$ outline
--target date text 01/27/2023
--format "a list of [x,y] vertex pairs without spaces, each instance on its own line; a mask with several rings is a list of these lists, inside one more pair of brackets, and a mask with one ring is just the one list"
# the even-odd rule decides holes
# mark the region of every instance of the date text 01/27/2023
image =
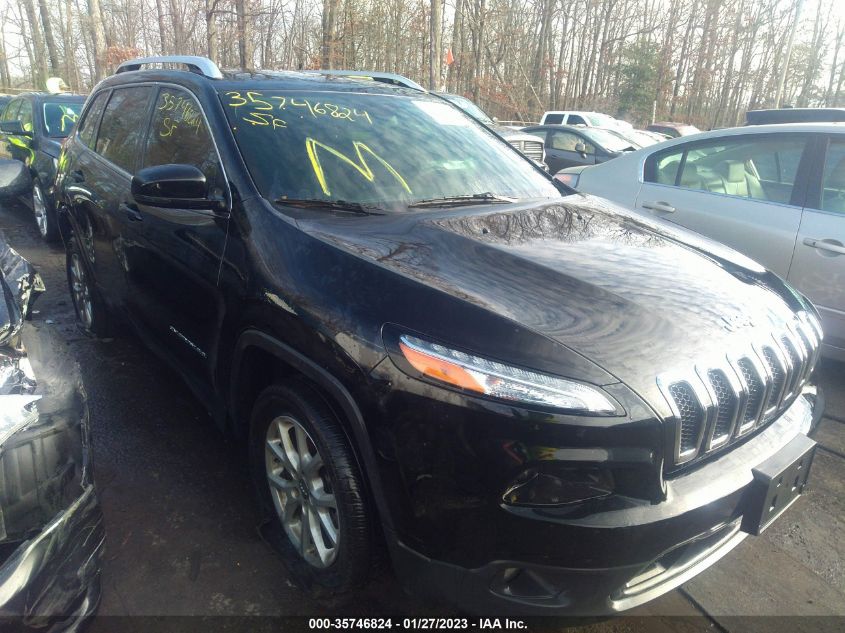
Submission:
[[322,629],[329,630],[364,630],[368,629],[377,630],[382,629],[423,630],[520,630],[528,629],[524,620],[505,618],[479,618],[475,619],[461,618],[435,618],[405,618],[401,619],[383,618],[310,618],[308,622],[309,629],[316,630]]

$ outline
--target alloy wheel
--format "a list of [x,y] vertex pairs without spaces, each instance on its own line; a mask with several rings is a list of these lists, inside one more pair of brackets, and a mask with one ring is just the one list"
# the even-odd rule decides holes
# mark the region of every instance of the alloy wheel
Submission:
[[70,274],[71,280],[71,288],[75,307],[82,323],[87,329],[91,328],[93,321],[93,308],[89,286],[80,255],[74,251],[71,256]]
[[40,186],[37,182],[33,183],[32,194],[32,199],[33,211],[39,231],[42,237],[46,237],[49,229],[48,225],[48,221],[47,209],[43,194]]
[[266,473],[274,507],[288,537],[303,559],[316,568],[327,568],[336,560],[340,538],[340,522],[337,501],[325,462],[311,437],[299,421],[287,414],[272,420],[267,431],[265,445],[265,459]]

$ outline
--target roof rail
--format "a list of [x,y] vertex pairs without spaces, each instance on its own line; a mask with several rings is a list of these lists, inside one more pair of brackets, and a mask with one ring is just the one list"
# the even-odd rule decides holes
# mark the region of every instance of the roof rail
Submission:
[[408,78],[398,74],[392,73],[357,70],[317,70],[305,72],[316,74],[320,74],[328,76],[336,76],[347,77],[353,79],[362,79],[385,83],[417,90],[423,92],[428,92],[424,87]]
[[223,75],[217,65],[209,58],[198,56],[174,55],[159,56],[140,58],[124,61],[117,68],[116,73],[140,70],[142,66],[152,64],[162,64],[167,63],[187,65],[189,71],[214,79],[222,79]]

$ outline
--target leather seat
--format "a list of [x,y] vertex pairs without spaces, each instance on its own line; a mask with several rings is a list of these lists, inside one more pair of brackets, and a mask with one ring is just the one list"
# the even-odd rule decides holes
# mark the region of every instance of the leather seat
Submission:
[[744,162],[736,160],[727,160],[719,164],[718,171],[723,180],[724,188],[723,194],[766,200],[767,197],[758,179],[746,170]]
[[703,189],[701,176],[700,178],[697,167],[694,163],[686,163],[683,168],[680,180],[680,186],[686,188],[699,190]]

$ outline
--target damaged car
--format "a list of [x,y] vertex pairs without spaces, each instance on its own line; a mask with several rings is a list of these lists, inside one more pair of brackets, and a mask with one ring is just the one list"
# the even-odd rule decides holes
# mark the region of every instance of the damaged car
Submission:
[[97,606],[100,598],[100,571],[105,529],[93,482],[88,410],[77,364],[69,355],[64,344],[51,329],[26,321],[34,300],[44,289],[43,281],[31,265],[9,246],[0,232],[0,448],[0,626],[3,630],[76,631]]
[[801,498],[816,446],[806,435],[824,408],[811,381],[822,336],[817,311],[804,296],[756,263],[718,244],[660,226],[601,199],[577,194],[548,176],[478,121],[425,91],[339,76],[286,72],[223,72],[207,58],[177,56],[129,60],[96,87],[62,153],[57,183],[71,296],[83,328],[104,336],[116,320],[127,320],[144,343],[178,370],[220,427],[245,444],[257,496],[274,543],[296,583],[321,597],[354,591],[364,583],[382,541],[401,581],[420,594],[438,595],[476,613],[592,614],[621,612],[661,595],[713,564],[748,536],[760,533]]

